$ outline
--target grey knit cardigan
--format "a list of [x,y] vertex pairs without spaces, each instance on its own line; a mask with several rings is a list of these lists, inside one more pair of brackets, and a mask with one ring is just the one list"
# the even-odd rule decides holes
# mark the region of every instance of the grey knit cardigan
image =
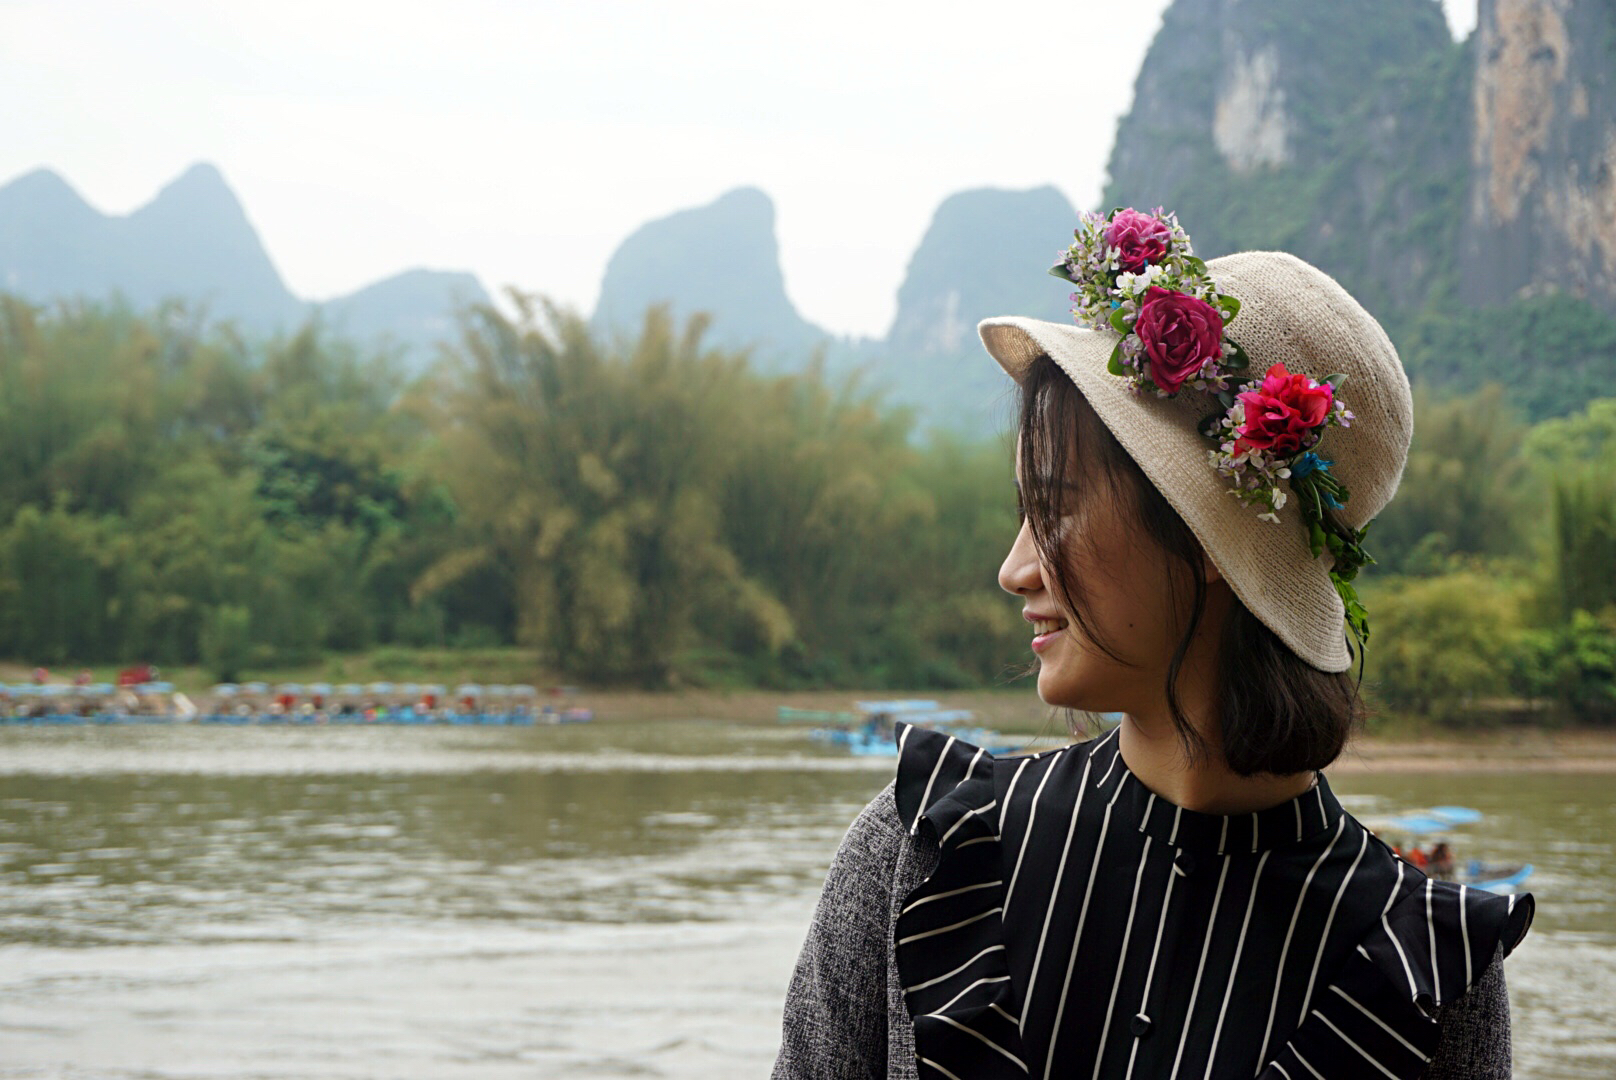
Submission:
[[[887,785],[856,818],[836,852],[791,979],[784,1007],[782,1044],[772,1073],[773,1080],[850,1080],[857,1078],[918,1080],[913,1028],[903,997],[894,954],[895,922],[905,896],[933,873],[939,857],[936,841],[925,829],[912,836],[901,824],[893,784]],[[1511,1076],[1512,1060],[1509,1006],[1500,948],[1467,994],[1439,1008],[1440,1043],[1425,1080],[1502,1080]]]

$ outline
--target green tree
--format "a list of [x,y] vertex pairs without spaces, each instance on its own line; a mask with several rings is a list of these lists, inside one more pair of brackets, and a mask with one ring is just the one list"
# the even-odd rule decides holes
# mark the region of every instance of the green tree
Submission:
[[1561,617],[1568,618],[1576,609],[1595,610],[1616,603],[1616,486],[1609,478],[1584,475],[1554,480],[1552,488],[1552,518],[1555,538],[1554,561],[1556,596]]
[[638,340],[599,343],[582,317],[546,301],[512,292],[520,317],[512,322],[491,306],[474,309],[466,320],[459,365],[448,376],[437,421],[449,486],[468,526],[463,542],[424,573],[415,588],[418,600],[494,561],[499,564],[515,590],[519,636],[564,670],[658,686],[673,677],[680,653],[704,645],[712,621],[743,621],[766,649],[779,649],[794,633],[789,613],[777,597],[747,573],[722,534],[721,501],[732,454],[731,421],[742,412],[750,382],[745,355],[701,346],[706,320],[697,317],[679,331],[664,309],[650,312]]
[[1467,397],[1438,401],[1423,384],[1414,387],[1414,436],[1397,495],[1377,518],[1369,545],[1380,573],[1437,573],[1446,569],[1453,554],[1501,556],[1521,553],[1529,544],[1527,523],[1538,500],[1532,474],[1520,450],[1527,430],[1499,383],[1489,383]]
[[1560,706],[1566,717],[1583,721],[1616,722],[1616,605],[1610,605],[1595,614],[1581,608],[1572,611],[1569,618],[1556,626],[1525,631],[1512,673],[1512,684],[1528,697],[1551,700]]
[[1514,654],[1523,626],[1525,587],[1486,567],[1475,567],[1426,578],[1378,579],[1365,601],[1375,620],[1375,638],[1366,658],[1366,681],[1387,704],[1444,720],[1459,720],[1479,699],[1507,692]]

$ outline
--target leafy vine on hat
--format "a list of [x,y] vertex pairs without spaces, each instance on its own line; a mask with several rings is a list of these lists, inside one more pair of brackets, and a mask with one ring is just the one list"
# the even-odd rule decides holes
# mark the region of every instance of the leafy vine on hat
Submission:
[[1202,418],[1198,430],[1219,445],[1208,453],[1211,466],[1235,484],[1229,490],[1243,505],[1259,508],[1258,519],[1277,524],[1288,497],[1279,485],[1286,480],[1308,531],[1308,544],[1315,558],[1328,546],[1335,560],[1330,574],[1360,642],[1368,639],[1367,615],[1351,582],[1362,566],[1376,561],[1360,546],[1368,527],[1352,530],[1328,514],[1348,501],[1349,491],[1328,468],[1335,463],[1315,452],[1329,426],[1350,427],[1353,415],[1337,394],[1347,376],[1332,373],[1321,380],[1274,363],[1261,377],[1249,375],[1250,359],[1228,332],[1241,310],[1238,298],[1221,294],[1173,213],[1125,208],[1103,214],[1083,212],[1072,242],[1049,272],[1075,285],[1072,314],[1079,326],[1116,331],[1120,338],[1107,363],[1109,373],[1124,378],[1131,392],[1173,398],[1187,387],[1216,398],[1223,408]]

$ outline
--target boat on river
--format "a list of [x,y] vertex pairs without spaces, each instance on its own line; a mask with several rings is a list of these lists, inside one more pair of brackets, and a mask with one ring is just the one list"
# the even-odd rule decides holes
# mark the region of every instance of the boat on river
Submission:
[[[1404,842],[1392,844],[1398,855],[1432,878],[1452,881],[1469,887],[1504,893],[1513,891],[1530,876],[1534,868],[1530,862],[1504,863],[1468,859],[1461,867],[1452,856],[1452,843],[1462,838],[1455,830],[1480,822],[1484,815],[1473,807],[1439,805],[1392,815],[1365,818],[1363,823],[1377,834],[1386,833]],[[1422,847],[1420,841],[1429,839],[1430,849]]]
[[831,714],[846,718],[827,726],[812,729],[808,734],[814,740],[845,748],[855,756],[895,757],[898,751],[894,734],[897,720],[950,734],[962,740],[996,753],[1014,752],[1021,747],[1002,734],[977,725],[973,710],[943,708],[940,702],[932,699],[899,699],[895,700],[861,700],[854,703],[856,712],[848,714]]

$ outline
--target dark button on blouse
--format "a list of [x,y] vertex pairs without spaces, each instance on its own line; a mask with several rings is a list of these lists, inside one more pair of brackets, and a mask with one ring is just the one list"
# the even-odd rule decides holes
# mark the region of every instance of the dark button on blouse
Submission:
[[1137,1037],[1144,1037],[1149,1035],[1153,1029],[1153,1023],[1149,1017],[1141,1013],[1135,1016],[1131,1022],[1130,1027],[1131,1032]]

